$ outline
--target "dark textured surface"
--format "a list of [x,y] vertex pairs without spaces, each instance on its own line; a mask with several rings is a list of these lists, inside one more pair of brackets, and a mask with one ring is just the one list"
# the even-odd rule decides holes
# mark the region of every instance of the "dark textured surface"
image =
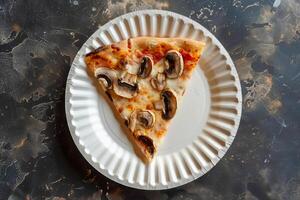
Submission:
[[[0,0],[0,199],[111,199],[115,200],[128,199],[173,199],[300,199],[300,42],[300,0],[284,0],[277,8],[273,7],[274,0],[256,1],[252,0],[242,1],[203,1],[189,0],[181,1],[125,0],[121,1],[111,0]],[[199,22],[215,34],[228,50],[235,63],[242,82],[244,103],[241,123],[236,139],[226,155],[208,174],[193,182],[175,189],[163,191],[143,191],[131,189],[110,181],[92,169],[78,152],[70,137],[64,113],[64,100],[65,84],[70,65],[77,51],[89,36],[101,25],[119,15],[134,10],[148,8],[167,9],[190,17]]]

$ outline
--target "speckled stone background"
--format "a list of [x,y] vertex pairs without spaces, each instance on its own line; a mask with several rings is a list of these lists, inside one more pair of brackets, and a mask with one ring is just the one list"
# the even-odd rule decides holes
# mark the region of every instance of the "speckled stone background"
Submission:
[[[300,0],[294,0],[259,0],[202,1],[190,0],[181,1],[125,0],[0,0],[0,199],[20,200],[25,199],[85,199],[134,200],[153,199],[166,200],[237,199],[300,199]],[[147,8],[166,9],[188,16],[202,24],[217,36],[230,53],[236,65],[242,84],[244,102],[242,120],[236,139],[226,155],[208,174],[193,182],[178,188],[162,191],[144,191],[127,188],[109,180],[91,168],[75,147],[68,130],[64,110],[64,94],[67,75],[74,56],[84,42],[97,28],[120,14]]]

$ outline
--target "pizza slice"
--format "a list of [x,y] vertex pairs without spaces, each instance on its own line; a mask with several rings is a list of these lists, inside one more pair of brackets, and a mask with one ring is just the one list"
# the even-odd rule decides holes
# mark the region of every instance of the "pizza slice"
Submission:
[[86,55],[85,60],[89,74],[95,81],[100,91],[110,104],[121,126],[127,135],[134,147],[135,151],[143,161],[147,163],[151,161],[156,152],[159,145],[167,132],[168,128],[173,117],[175,116],[180,100],[184,94],[188,80],[190,79],[204,47],[204,43],[198,41],[182,38],[137,37],[101,47]]

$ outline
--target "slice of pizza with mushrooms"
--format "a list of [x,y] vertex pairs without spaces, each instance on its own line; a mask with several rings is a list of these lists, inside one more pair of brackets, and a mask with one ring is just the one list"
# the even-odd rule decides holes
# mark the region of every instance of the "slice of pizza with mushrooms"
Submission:
[[89,75],[94,79],[97,87],[110,104],[121,126],[126,133],[139,157],[146,163],[151,161],[157,151],[158,147],[168,130],[169,124],[175,115],[181,99],[183,96],[188,82],[198,62],[204,47],[204,43],[186,38],[167,38],[145,37],[137,37],[121,41],[121,42],[101,47],[87,54],[85,58]]

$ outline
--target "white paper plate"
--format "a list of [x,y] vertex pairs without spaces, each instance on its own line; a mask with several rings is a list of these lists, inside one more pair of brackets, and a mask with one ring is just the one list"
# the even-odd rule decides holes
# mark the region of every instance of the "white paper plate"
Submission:
[[[116,18],[98,29],[86,42],[75,57],[67,81],[65,101],[67,119],[71,134],[78,148],[87,161],[96,169],[105,176],[121,184],[131,187],[149,190],[157,190],[170,188],[182,185],[196,179],[210,170],[223,156],[233,141],[238,128],[241,114],[241,105],[242,99],[239,78],[230,56],[221,44],[209,31],[193,20],[178,14],[166,11],[156,10],[144,10],[126,14]],[[103,98],[98,94],[95,87],[86,72],[86,66],[83,59],[85,54],[100,46],[138,36],[183,37],[204,41],[207,45],[198,67],[194,73],[168,133],[155,158],[149,165],[145,165],[135,154],[130,143],[121,130],[110,108]]]

